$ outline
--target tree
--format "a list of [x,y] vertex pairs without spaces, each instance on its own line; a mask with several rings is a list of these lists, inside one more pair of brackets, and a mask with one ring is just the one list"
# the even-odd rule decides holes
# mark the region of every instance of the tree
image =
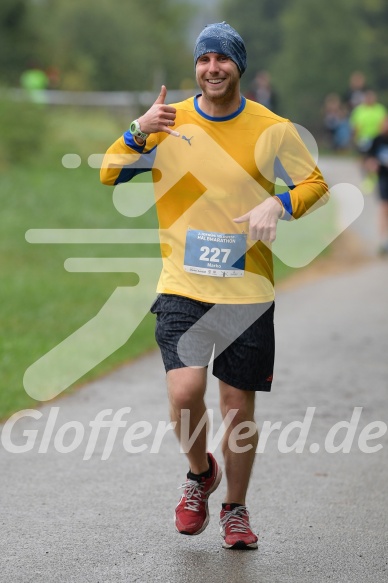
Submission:
[[332,92],[343,94],[348,84],[350,73],[356,69],[364,70],[366,65],[365,47],[362,42],[363,22],[354,0],[328,0],[324,3],[319,0],[293,0],[281,14],[280,28],[283,39],[283,45],[273,63],[277,83],[283,95],[287,95],[287,106],[282,113],[296,121],[307,124],[313,129],[320,126],[320,108],[327,93]]
[[388,23],[388,5],[385,0],[361,0],[360,13],[364,24],[363,37],[363,43],[365,48],[367,64],[367,75],[369,83],[380,92],[385,92],[388,94],[388,47],[387,39]]
[[247,88],[258,70],[265,69],[271,71],[274,56],[278,53],[283,44],[282,34],[279,28],[280,17],[284,9],[284,0],[246,0],[242,3],[235,0],[224,0],[221,4],[222,12],[222,17],[241,34],[247,47],[248,55],[248,68],[246,73],[242,79],[243,87]]
[[34,55],[30,50],[36,40],[37,36],[30,21],[29,8],[29,4],[28,0],[2,0],[0,4],[0,79],[1,83],[18,85],[20,73],[28,66]]
[[330,92],[344,93],[348,85],[350,74],[359,69],[365,73],[369,85],[377,89],[382,97],[388,100],[388,45],[386,40],[388,25],[388,6],[386,0],[296,0],[289,2],[278,0],[247,0],[243,3],[236,0],[222,0],[222,14],[242,35],[246,43],[248,52],[248,69],[242,80],[245,88],[257,69],[265,68],[270,72],[276,88],[280,94],[280,113],[315,129],[320,125],[320,110],[325,97]]
[[46,0],[42,0],[35,10],[37,28],[43,20],[44,26],[40,25],[42,58],[60,68],[62,73],[62,87],[68,89],[129,90],[154,89],[155,80],[161,80],[175,87],[187,71],[188,64],[193,65],[184,40],[190,21],[192,10],[188,10],[184,1],[177,4],[175,0],[166,0],[150,4],[132,0],[96,0],[92,2],[73,0],[58,0],[54,3]]

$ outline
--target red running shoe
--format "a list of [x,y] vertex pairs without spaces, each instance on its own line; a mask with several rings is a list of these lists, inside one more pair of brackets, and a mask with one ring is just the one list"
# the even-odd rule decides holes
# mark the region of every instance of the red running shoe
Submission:
[[227,549],[249,550],[258,548],[258,537],[252,532],[249,521],[249,514],[247,508],[241,505],[236,506],[229,504],[224,504],[220,514],[220,531],[221,535],[224,540],[222,546]]
[[176,528],[181,534],[192,535],[197,535],[204,531],[209,522],[208,499],[210,494],[216,490],[222,478],[222,472],[215,459],[212,454],[208,453],[208,456],[211,474],[209,477],[201,477],[199,481],[191,478],[192,474],[189,471],[186,482],[179,488],[184,488],[184,492],[175,510],[175,524]]

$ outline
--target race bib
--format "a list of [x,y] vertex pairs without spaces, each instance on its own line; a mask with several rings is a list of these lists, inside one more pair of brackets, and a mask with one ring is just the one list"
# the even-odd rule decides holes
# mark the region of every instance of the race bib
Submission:
[[184,270],[190,273],[201,275],[217,277],[244,277],[246,245],[247,234],[228,234],[202,231],[198,230],[187,230],[184,260]]

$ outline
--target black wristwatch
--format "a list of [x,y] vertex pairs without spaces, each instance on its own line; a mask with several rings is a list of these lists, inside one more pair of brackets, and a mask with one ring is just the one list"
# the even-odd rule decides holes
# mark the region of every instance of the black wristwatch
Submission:
[[130,125],[129,130],[131,134],[135,137],[137,137],[145,141],[148,138],[149,134],[147,134],[141,131],[140,124],[138,120],[139,119],[135,119]]

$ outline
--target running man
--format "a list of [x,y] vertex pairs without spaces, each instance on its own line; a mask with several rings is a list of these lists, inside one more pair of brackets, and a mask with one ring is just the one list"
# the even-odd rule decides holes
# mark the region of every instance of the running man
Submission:
[[[221,482],[221,469],[213,455],[207,451],[207,425],[200,424],[206,417],[205,393],[208,367],[214,347],[213,373],[219,380],[221,414],[228,421],[222,448],[226,480],[226,491],[220,514],[221,533],[224,549],[257,549],[258,536],[251,529],[246,497],[258,440],[254,416],[256,391],[271,391],[274,359],[274,298],[271,244],[275,239],[278,219],[299,218],[314,205],[327,201],[327,185],[292,124],[259,104],[244,98],[240,91],[240,78],[246,68],[246,50],[242,37],[230,26],[224,22],[206,26],[196,41],[194,55],[196,78],[201,93],[173,106],[165,103],[167,90],[164,85],[155,103],[108,149],[101,170],[101,181],[111,186],[127,181],[140,172],[152,170],[162,249],[163,266],[157,290],[158,296],[151,308],[156,315],[156,337],[165,364],[171,418],[189,465],[182,496],[175,510],[175,527],[181,534],[192,535],[201,533],[209,522],[208,499]],[[286,184],[284,193],[275,196],[275,181],[279,176]]]

